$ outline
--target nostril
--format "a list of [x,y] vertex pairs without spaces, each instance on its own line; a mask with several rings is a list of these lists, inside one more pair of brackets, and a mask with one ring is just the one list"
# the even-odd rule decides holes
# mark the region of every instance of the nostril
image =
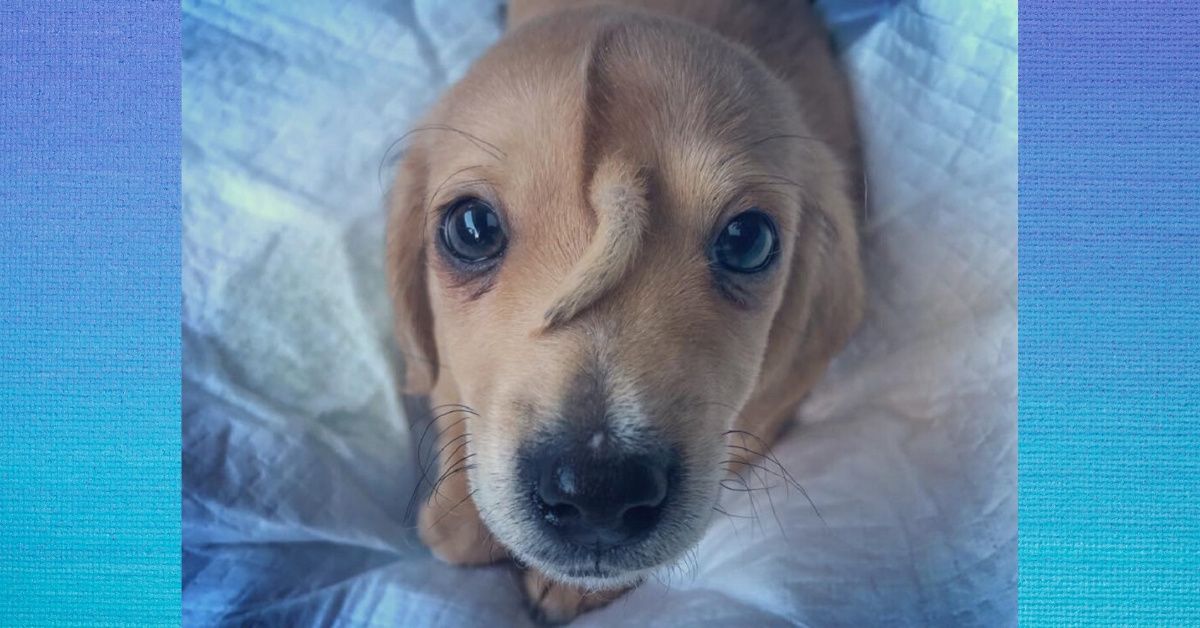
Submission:
[[536,505],[547,522],[553,525],[560,525],[573,522],[581,517],[581,512],[576,506],[562,499],[556,494],[547,492],[543,487],[535,486],[532,497]]
[[578,508],[570,504],[563,503],[548,506],[546,513],[548,521],[555,524],[560,523],[565,523],[579,518],[581,513]]
[[653,528],[657,523],[661,510],[660,506],[636,506],[625,511],[622,516],[622,521],[627,530],[633,534],[641,534]]

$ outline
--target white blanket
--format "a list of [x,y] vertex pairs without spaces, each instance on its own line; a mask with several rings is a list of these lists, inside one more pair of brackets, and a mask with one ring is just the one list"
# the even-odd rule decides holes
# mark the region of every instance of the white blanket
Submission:
[[[349,0],[329,3],[184,3],[184,233],[183,600],[185,624],[468,626],[528,623],[516,580],[509,568],[458,569],[435,562],[417,540],[405,512],[415,482],[414,437],[395,385],[400,363],[389,338],[390,312],[382,271],[385,186],[391,174],[386,148],[501,32],[496,0]],[[824,3],[845,47],[843,56],[856,88],[867,147],[870,204],[866,232],[870,295],[867,322],[801,411],[801,422],[775,450],[815,503],[821,516],[795,491],[723,494],[724,509],[693,556],[603,610],[582,617],[579,626],[1016,625],[1016,2],[962,3],[956,0],[850,1]]]

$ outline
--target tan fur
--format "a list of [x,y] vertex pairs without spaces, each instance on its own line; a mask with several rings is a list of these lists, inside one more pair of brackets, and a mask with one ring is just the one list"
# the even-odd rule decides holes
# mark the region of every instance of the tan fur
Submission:
[[[471,466],[469,473],[450,474],[420,515],[420,534],[438,556],[452,563],[479,564],[513,554],[532,565],[526,586],[547,584],[539,609],[562,620],[585,607],[581,584],[529,558],[529,535],[509,512],[514,493],[512,463],[516,448],[548,421],[575,373],[597,363],[608,371],[621,401],[684,448],[685,457],[697,466],[681,500],[690,507],[675,537],[663,540],[663,561],[679,555],[700,538],[716,494],[726,430],[737,427],[769,441],[776,436],[859,322],[863,293],[857,226],[861,205],[861,168],[849,94],[828,48],[827,36],[803,0],[615,0],[608,3],[528,0],[510,3],[510,33],[446,94],[413,135],[394,188],[388,236],[388,268],[395,297],[397,339],[405,357],[406,393],[430,395],[432,405],[467,404],[478,414],[453,413],[439,420],[442,471]],[[724,221],[752,205],[771,213],[782,237],[779,265],[736,306],[715,289],[704,246]],[[437,209],[466,194],[481,197],[501,212],[510,241],[502,263],[488,283],[461,281],[436,252]],[[640,570],[621,582],[589,583],[614,590],[637,581]]]
[[600,214],[599,225],[590,245],[569,276],[565,279],[545,316],[547,328],[558,325],[570,319],[616,284],[633,262],[640,247],[647,220],[647,210],[644,186],[632,168],[617,157],[612,157],[605,160],[597,170],[591,185],[590,203]]

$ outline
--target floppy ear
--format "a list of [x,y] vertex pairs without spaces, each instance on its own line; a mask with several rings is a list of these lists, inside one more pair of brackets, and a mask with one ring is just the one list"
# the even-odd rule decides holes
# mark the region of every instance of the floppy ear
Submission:
[[422,151],[414,146],[404,157],[390,195],[390,208],[387,229],[387,272],[393,298],[396,337],[404,358],[404,392],[413,395],[428,394],[437,380],[438,359],[433,326],[433,314],[430,306],[426,275],[426,249],[424,241],[425,188],[427,176],[427,162]]
[[[814,367],[822,371],[831,359],[843,348],[861,321],[865,291],[861,258],[859,217],[863,215],[858,187],[839,177],[822,177],[824,185],[813,190],[797,243],[801,248],[793,258],[791,273],[793,281],[773,327],[772,334],[789,334],[796,345],[791,362],[793,371],[803,371]],[[804,322],[803,334],[794,334],[795,324]],[[780,323],[791,326],[791,333],[783,327]]]
[[760,437],[769,438],[792,413],[795,407],[816,383],[833,357],[843,348],[861,321],[864,297],[864,281],[861,262],[858,219],[862,205],[856,186],[849,183],[855,170],[844,166],[828,150],[817,150],[814,156],[814,170],[824,173],[844,172],[846,176],[815,176],[805,194],[805,206],[798,230],[783,300],[772,323],[767,350],[756,391],[742,416],[753,423],[744,427],[761,429]]

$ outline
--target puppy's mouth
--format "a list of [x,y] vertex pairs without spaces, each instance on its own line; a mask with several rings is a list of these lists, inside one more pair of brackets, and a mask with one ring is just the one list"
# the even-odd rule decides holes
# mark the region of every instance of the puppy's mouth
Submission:
[[526,556],[525,562],[537,567],[543,572],[563,582],[594,588],[615,588],[636,583],[642,575],[660,565],[651,548],[644,542],[640,542],[608,547],[598,546],[589,547],[575,546],[554,542],[539,544],[538,549]]
[[555,575],[561,580],[594,586],[598,585],[609,586],[621,585],[636,579],[643,570],[616,566],[627,562],[634,557],[621,548],[580,548],[580,551],[569,551],[564,553],[546,552],[541,553],[534,562],[545,572]]

